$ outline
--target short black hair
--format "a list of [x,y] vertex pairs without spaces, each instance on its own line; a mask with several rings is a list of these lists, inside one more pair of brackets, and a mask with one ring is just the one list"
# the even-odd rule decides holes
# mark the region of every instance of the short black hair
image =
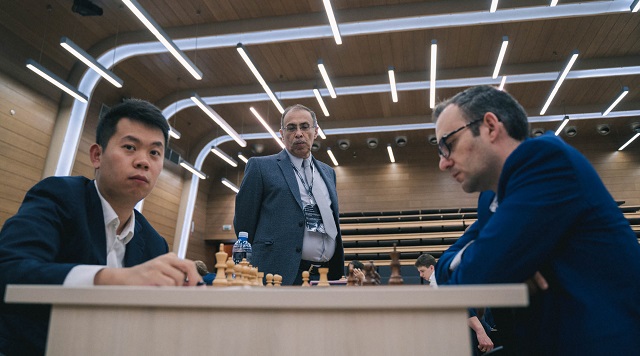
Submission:
[[426,267],[435,266],[436,262],[435,257],[429,254],[421,254],[417,259],[415,263],[415,267],[417,268],[422,267]]
[[[526,112],[518,102],[509,94],[494,87],[485,85],[468,88],[464,91],[457,94],[453,97],[437,105],[433,112],[434,121],[436,121],[444,109],[450,105],[456,105],[465,114],[467,123],[475,120],[482,119],[487,112],[493,113],[504,125],[510,137],[519,141],[523,141],[529,136],[529,124]],[[475,137],[479,135],[479,125],[473,125],[469,128]]]
[[126,99],[121,103],[116,105],[112,108],[100,118],[96,131],[96,143],[105,149],[111,137],[115,134],[118,122],[123,118],[127,118],[133,121],[141,123],[151,128],[157,128],[163,131],[165,148],[167,146],[169,137],[168,135],[169,129],[169,125],[162,113],[156,106],[144,100],[138,99]]
[[349,263],[352,265],[353,265],[354,269],[359,269],[364,270],[364,265],[361,261],[355,260],[354,260]]

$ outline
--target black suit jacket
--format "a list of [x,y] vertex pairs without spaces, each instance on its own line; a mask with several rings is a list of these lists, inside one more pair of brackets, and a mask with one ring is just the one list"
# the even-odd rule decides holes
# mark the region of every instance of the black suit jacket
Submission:
[[[49,306],[4,304],[5,289],[8,284],[62,284],[70,270],[77,265],[106,265],[106,244],[105,225],[101,203],[93,181],[83,177],[50,177],[35,185],[26,195],[22,205],[15,216],[6,221],[0,234],[0,292],[3,297],[0,303],[0,353],[11,354],[36,354],[44,352],[49,318]],[[135,216],[134,236],[127,245],[124,262],[125,267],[137,265],[168,252],[168,245],[140,213],[134,210]]]

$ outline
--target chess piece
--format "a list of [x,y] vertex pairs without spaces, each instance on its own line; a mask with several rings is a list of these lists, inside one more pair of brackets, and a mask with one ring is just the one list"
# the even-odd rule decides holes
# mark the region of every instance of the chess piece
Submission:
[[391,259],[390,267],[391,273],[389,280],[389,285],[403,285],[403,279],[400,272],[400,261],[399,259],[400,253],[396,251],[396,245],[394,242],[393,247],[393,252],[390,253]]
[[226,266],[226,262],[228,255],[224,250],[224,245],[225,244],[221,243],[219,248],[219,252],[215,254],[217,263],[216,262],[215,268],[217,268],[217,273],[212,285],[217,287],[222,286],[226,286],[228,285],[225,273]]
[[[251,269],[247,263],[246,265],[242,266],[242,274],[243,276],[242,281],[242,285],[246,285],[245,286],[251,285],[251,279],[250,281],[251,275]],[[243,262],[247,261],[245,260],[247,259],[243,259]]]
[[274,287],[280,287],[282,284],[282,276],[278,274],[275,274],[274,277]]
[[252,267],[251,270],[251,278],[252,282],[251,285],[254,286],[260,286],[261,284],[262,283],[258,281],[258,268],[256,267]]
[[239,264],[236,264],[234,267],[234,271],[235,277],[232,284],[234,286],[242,286],[243,284],[243,266]]
[[310,287],[309,278],[309,271],[303,271],[302,274],[302,281],[303,281],[301,286],[304,287]]
[[330,285],[328,281],[328,274],[329,268],[323,267],[325,268],[319,268],[318,270],[320,275],[319,280],[317,286],[322,287],[329,287]]
[[234,270],[235,264],[233,261],[232,257],[228,257],[228,259],[226,263],[226,269],[225,273],[226,273],[227,284],[228,286],[233,285],[234,277]]
[[266,287],[273,287],[273,274],[269,273],[266,276]]
[[363,285],[379,285],[380,283],[380,278],[379,274],[375,271],[375,266],[373,262],[374,261],[369,261],[369,263],[365,265],[365,277],[363,283]]
[[264,272],[259,271],[258,274],[258,285],[260,286],[264,286],[262,287],[266,286],[263,284],[264,275]]

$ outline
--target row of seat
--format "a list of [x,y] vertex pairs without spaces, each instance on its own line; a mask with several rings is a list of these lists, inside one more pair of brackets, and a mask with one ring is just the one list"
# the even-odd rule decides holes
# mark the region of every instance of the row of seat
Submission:
[[[408,211],[348,213],[341,214],[341,229],[345,255],[345,265],[354,260],[360,260],[364,262],[372,260],[376,266],[388,266],[390,262],[390,254],[394,248],[399,252],[402,265],[412,265],[421,254],[428,253],[437,258],[462,235],[465,230],[476,220],[477,214],[470,208],[458,209],[436,209]],[[640,241],[640,206],[620,206]],[[376,214],[382,217],[371,217]]]

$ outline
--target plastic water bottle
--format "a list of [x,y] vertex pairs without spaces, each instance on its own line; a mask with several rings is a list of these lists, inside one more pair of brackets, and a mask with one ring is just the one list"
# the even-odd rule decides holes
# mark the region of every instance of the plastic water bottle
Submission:
[[251,262],[252,250],[251,244],[248,241],[248,232],[241,231],[238,236],[238,240],[234,243],[232,251],[233,260],[235,264],[239,263],[245,258],[249,263]]

